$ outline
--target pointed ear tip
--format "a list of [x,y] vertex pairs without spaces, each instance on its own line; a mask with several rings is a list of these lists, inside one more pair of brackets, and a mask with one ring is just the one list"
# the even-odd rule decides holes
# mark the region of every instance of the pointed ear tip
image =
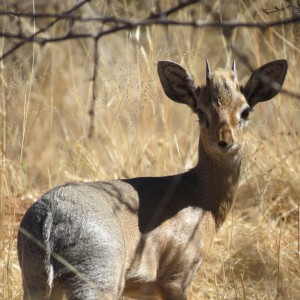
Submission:
[[283,63],[286,69],[288,69],[288,61],[285,59],[283,59]]
[[158,64],[162,64],[166,63],[178,65],[176,62],[169,60],[162,60],[158,61]]
[[181,67],[180,65],[172,61],[168,60],[160,60],[162,61],[158,61],[157,66],[159,68],[163,67],[164,66],[177,66]]
[[161,60],[163,61],[158,61],[157,66],[160,67],[162,66],[167,62],[165,61]]
[[161,60],[159,62],[158,60],[158,65],[161,64],[168,63],[171,61],[165,60]]
[[172,63],[171,61],[161,60],[162,61],[158,61],[157,66],[157,70],[160,75],[163,71],[164,67],[165,67],[171,64]]
[[287,65],[288,63],[287,59],[282,59],[278,60],[285,64]]
[[157,65],[160,66],[162,66],[166,64],[173,63],[170,61],[165,60],[161,60],[159,61],[158,61]]
[[288,61],[286,59],[283,59],[279,60],[279,61],[282,67],[282,71],[283,79],[283,81],[287,73],[288,67]]

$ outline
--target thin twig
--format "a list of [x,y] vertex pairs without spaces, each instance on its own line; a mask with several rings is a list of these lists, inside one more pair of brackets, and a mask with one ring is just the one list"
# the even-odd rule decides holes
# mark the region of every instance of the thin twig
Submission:
[[283,11],[289,8],[294,7],[294,5],[286,5],[288,6],[284,6],[280,8],[279,9],[276,5],[273,10],[269,10],[265,8],[264,7],[263,12],[267,15],[273,14],[278,12]]
[[[92,0],[83,0],[69,10],[65,12],[60,15],[53,21],[49,23],[46,27],[42,28],[28,37],[27,39],[22,39],[22,40],[7,51],[1,56],[0,57],[0,61],[1,61],[14,52],[18,49],[23,46],[28,42],[36,42],[36,36],[41,33],[45,32],[55,25],[55,24],[63,18],[63,16],[70,14],[74,12],[80,8],[87,3],[91,1]],[[1,34],[0,36],[1,38]]]
[[89,111],[90,123],[88,133],[88,138],[90,138],[93,136],[94,130],[94,129],[95,107],[97,98],[96,90],[96,86],[98,73],[99,55],[98,51],[98,47],[99,39],[94,39],[94,63],[92,79],[92,98]]
[[202,1],[200,0],[191,0],[189,1],[184,2],[179,1],[178,5],[173,7],[172,7],[164,12],[156,13],[151,13],[148,19],[152,19],[161,18],[166,16],[166,17],[170,16],[170,15],[175,13],[193,4],[199,3]]

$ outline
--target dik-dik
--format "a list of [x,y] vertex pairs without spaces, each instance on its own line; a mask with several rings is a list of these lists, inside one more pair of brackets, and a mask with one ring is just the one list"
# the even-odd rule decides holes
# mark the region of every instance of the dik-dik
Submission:
[[[149,177],[85,183],[73,183],[53,188],[32,205],[25,215],[21,223],[18,238],[18,252],[24,287],[24,299],[61,299],[63,295],[70,299],[118,299],[122,294],[129,295],[142,299],[152,299],[157,296],[163,299],[178,300],[187,299],[187,292],[194,275],[208,252],[214,236],[231,208],[236,195],[249,115],[256,104],[273,98],[280,90],[287,72],[287,60],[278,60],[266,64],[254,71],[245,86],[239,85],[234,62],[231,70],[220,69],[212,73],[207,62],[206,69],[206,84],[200,87],[195,84],[192,75],[181,66],[171,61],[159,61],[158,66],[158,74],[165,93],[172,101],[187,104],[198,117],[201,129],[198,152],[199,159],[195,167],[185,173],[163,177]],[[189,135],[189,128],[183,129]]]

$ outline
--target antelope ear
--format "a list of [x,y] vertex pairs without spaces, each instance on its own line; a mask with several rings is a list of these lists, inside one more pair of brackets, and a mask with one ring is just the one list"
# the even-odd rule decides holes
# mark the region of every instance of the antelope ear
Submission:
[[245,96],[250,107],[254,107],[257,103],[269,100],[278,94],[279,90],[280,91],[286,75],[288,66],[287,60],[282,59],[282,60],[273,61],[262,66],[254,71],[251,76],[246,85],[242,90]]
[[189,72],[179,65],[173,62],[169,61],[158,61],[158,74],[162,85],[166,95],[172,100],[179,103],[183,103],[189,105],[194,111],[197,106],[197,87],[194,82],[193,76]]

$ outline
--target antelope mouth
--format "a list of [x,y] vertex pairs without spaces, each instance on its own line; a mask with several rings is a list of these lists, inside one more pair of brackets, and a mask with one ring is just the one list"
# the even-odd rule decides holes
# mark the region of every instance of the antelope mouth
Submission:
[[222,146],[218,145],[218,151],[223,154],[236,154],[239,150],[240,149],[239,145],[235,144],[230,144],[232,145],[226,145],[226,147],[220,147]]

